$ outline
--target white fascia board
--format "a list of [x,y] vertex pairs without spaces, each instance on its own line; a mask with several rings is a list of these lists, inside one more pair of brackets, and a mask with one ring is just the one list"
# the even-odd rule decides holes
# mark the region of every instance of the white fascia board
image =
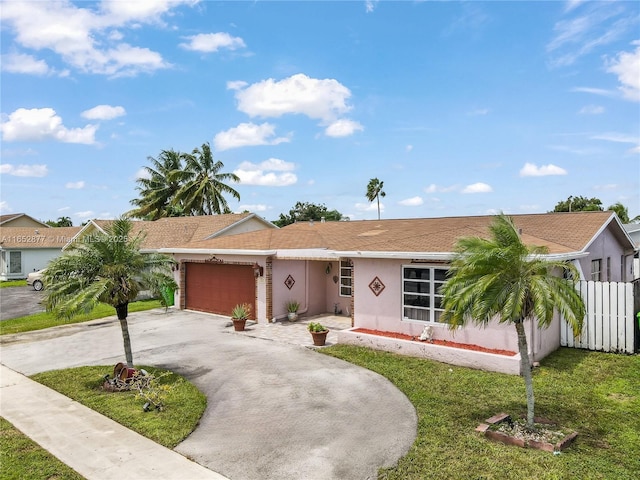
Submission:
[[170,248],[162,248],[157,250],[158,253],[187,254],[198,254],[209,255],[213,254],[222,255],[233,255],[256,256],[272,256],[276,254],[277,250],[256,250],[234,249],[217,249],[195,248]]
[[294,259],[298,260],[302,259],[325,260],[338,260],[339,256],[333,251],[321,248],[317,249],[309,248],[311,249],[285,249],[277,250],[276,258],[283,260],[290,259]]
[[386,259],[413,259],[422,260],[445,261],[449,261],[454,258],[455,254],[450,252],[396,252],[374,251],[336,251],[335,254],[340,257],[346,257],[354,259],[359,258]]
[[83,236],[84,236],[87,231],[92,228],[96,229],[102,234],[106,233],[102,228],[95,223],[93,219],[90,219],[67,243],[63,246],[61,250],[64,251],[71,245],[76,242]]

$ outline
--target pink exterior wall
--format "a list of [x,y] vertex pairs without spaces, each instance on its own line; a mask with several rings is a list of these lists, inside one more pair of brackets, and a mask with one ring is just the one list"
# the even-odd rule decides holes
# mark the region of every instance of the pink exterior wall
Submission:
[[[602,274],[601,281],[611,281],[615,282],[628,281],[632,280],[632,266],[629,259],[623,258],[624,252],[618,241],[610,231],[606,229],[588,246],[587,250],[589,255],[579,260],[580,265],[586,280],[591,280],[591,260],[602,259]],[[607,279],[607,259],[609,256],[611,263],[611,278]]]
[[[314,315],[327,312],[326,306],[327,292],[327,276],[325,272],[326,262],[318,261],[294,260],[274,260],[272,269],[273,301],[273,317],[278,320],[287,317],[286,303],[290,300],[297,300],[300,304],[300,315]],[[289,275],[296,281],[291,289],[284,284]]]
[[[433,339],[478,345],[488,348],[507,350],[517,352],[518,348],[516,331],[513,325],[499,324],[496,320],[485,327],[471,325],[451,331],[446,324],[432,323],[410,320],[403,320],[402,303],[402,265],[409,265],[411,261],[378,259],[354,259],[355,306],[354,328],[365,328],[400,333],[418,337],[427,325],[433,326]],[[533,332],[534,343],[529,342],[529,349],[538,360],[560,346],[560,335],[559,320],[555,319],[550,328],[544,332],[536,328]],[[386,287],[377,297],[367,286],[377,276]],[[526,330],[529,341],[532,336],[531,322],[527,322]]]

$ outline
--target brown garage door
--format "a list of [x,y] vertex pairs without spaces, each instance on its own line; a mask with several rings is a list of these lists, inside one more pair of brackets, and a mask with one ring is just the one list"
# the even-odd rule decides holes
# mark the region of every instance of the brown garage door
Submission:
[[245,303],[251,305],[251,319],[255,319],[255,279],[253,269],[250,265],[237,265],[198,263],[185,263],[186,270],[185,275],[185,305],[187,309],[201,311],[230,316],[234,305]]

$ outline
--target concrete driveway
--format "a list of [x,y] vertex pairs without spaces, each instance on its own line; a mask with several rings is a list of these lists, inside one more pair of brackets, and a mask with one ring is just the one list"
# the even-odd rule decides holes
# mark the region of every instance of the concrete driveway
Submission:
[[28,315],[36,313],[42,312],[46,309],[40,303],[43,299],[43,291],[37,292],[30,286],[23,286],[19,287],[14,287],[0,288],[0,320],[4,320]]
[[[377,478],[377,468],[392,465],[407,452],[415,439],[417,424],[415,410],[406,397],[384,378],[372,372],[324,355],[305,347],[232,333],[225,317],[173,310],[155,310],[131,315],[129,319],[135,364],[162,366],[184,375],[207,395],[208,405],[197,429],[177,447],[176,451],[233,480],[290,480],[368,479]],[[47,370],[92,364],[112,365],[123,360],[121,333],[116,318],[111,318],[0,338],[2,345],[2,364],[27,375]]]

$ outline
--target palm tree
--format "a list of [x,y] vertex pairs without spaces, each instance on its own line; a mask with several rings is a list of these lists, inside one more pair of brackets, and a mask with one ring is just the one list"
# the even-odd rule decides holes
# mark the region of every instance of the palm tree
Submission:
[[441,318],[453,328],[464,325],[469,321],[483,325],[495,318],[501,323],[514,324],[517,334],[519,352],[521,356],[520,369],[525,382],[527,402],[527,424],[532,429],[534,421],[534,398],[532,374],[524,325],[525,320],[536,320],[540,328],[549,327],[556,309],[569,322],[576,336],[580,333],[585,312],[585,306],[573,282],[566,278],[580,278],[574,265],[561,261],[553,260],[543,257],[548,251],[546,247],[528,246],[523,243],[511,218],[500,213],[489,226],[490,238],[467,237],[459,239],[456,245],[456,254],[448,273],[449,278],[442,288],[444,311]]
[[366,197],[370,203],[377,199],[378,221],[380,218],[380,197],[385,197],[386,193],[382,190],[383,188],[383,182],[376,178],[371,178],[367,186]]
[[219,161],[214,161],[209,144],[205,143],[201,148],[194,149],[191,155],[186,156],[186,167],[181,179],[183,183],[176,195],[176,199],[183,205],[185,213],[193,215],[210,215],[230,212],[229,206],[223,194],[229,194],[238,200],[241,198],[238,192],[224,182],[228,181],[239,182],[239,177],[232,173],[219,173],[225,165]]
[[181,216],[182,210],[175,197],[180,187],[183,174],[183,162],[185,154],[172,150],[163,150],[157,158],[147,157],[152,165],[143,168],[149,177],[137,178],[138,185],[137,189],[140,193],[140,197],[131,201],[137,208],[127,213],[130,217],[151,220],[155,220],[159,218],[173,216]]
[[74,244],[61,256],[51,261],[45,270],[44,281],[47,286],[47,294],[45,298],[46,310],[54,314],[56,318],[71,318],[81,313],[88,313],[99,303],[105,303],[115,308],[121,327],[127,364],[130,368],[134,367],[127,321],[129,302],[133,301],[142,289],[151,289],[157,296],[163,288],[175,289],[177,286],[171,274],[171,267],[174,263],[173,259],[165,255],[140,252],[140,245],[144,237],[142,234],[132,235],[132,222],[125,218],[119,218],[105,228],[105,233],[89,235]]
[[630,223],[629,215],[628,210],[621,202],[616,202],[616,203],[608,207],[607,210],[615,212],[620,219],[621,223],[626,224]]

